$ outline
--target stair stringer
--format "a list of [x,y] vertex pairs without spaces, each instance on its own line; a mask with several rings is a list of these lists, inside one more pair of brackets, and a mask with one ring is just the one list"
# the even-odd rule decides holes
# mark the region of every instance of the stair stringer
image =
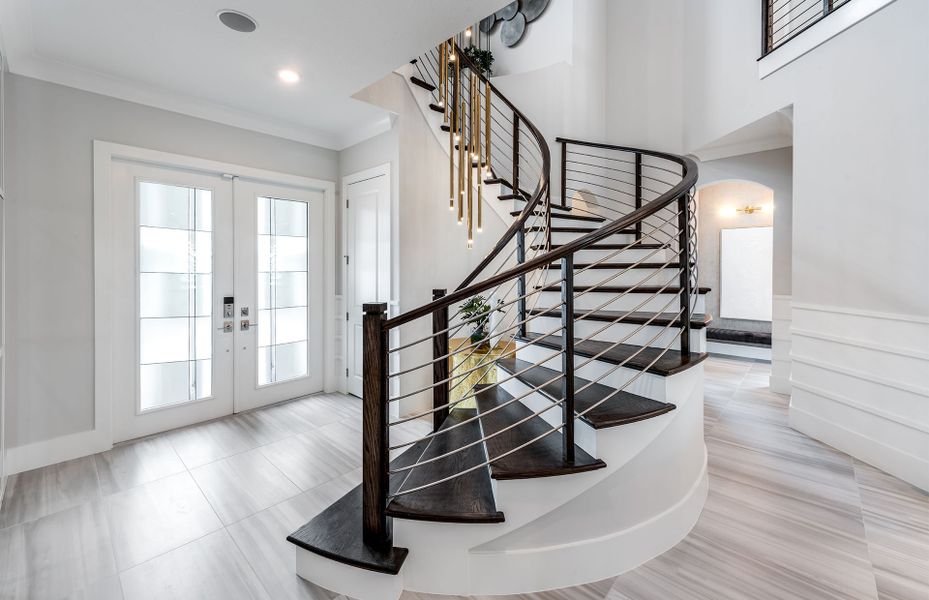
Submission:
[[[439,594],[496,594],[529,592],[595,581],[589,576],[607,571],[618,574],[673,546],[691,530],[705,498],[705,447],[703,443],[702,364],[683,372],[666,378],[668,397],[673,398],[679,409],[653,419],[597,431],[598,457],[606,461],[606,468],[584,473],[534,479],[494,481],[497,506],[505,515],[505,522],[493,524],[455,524],[393,519],[395,546],[411,548],[402,571],[405,590]],[[564,538],[571,541],[555,545],[544,540],[537,546],[530,541],[552,524],[568,522],[561,514],[580,505],[601,504],[599,512],[614,510],[624,491],[638,488],[648,492],[627,500],[624,510],[637,517],[634,523],[619,523],[606,544],[622,551],[614,564],[604,558],[586,568],[583,562],[590,562],[591,548],[604,544],[604,540]],[[598,512],[586,510],[576,511],[578,520],[598,519]],[[637,473],[646,465],[654,468],[645,486]],[[636,539],[636,531],[654,541],[647,544]],[[532,573],[543,568],[549,573]]]

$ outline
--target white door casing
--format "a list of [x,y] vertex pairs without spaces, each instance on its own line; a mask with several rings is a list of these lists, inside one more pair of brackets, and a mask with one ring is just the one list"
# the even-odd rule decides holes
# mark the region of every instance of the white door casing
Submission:
[[362,393],[363,361],[362,310],[363,304],[376,302],[387,303],[391,300],[391,282],[390,195],[389,164],[345,177],[343,187],[346,202],[345,219],[346,276],[345,303],[347,313],[346,342],[347,392],[360,397]]

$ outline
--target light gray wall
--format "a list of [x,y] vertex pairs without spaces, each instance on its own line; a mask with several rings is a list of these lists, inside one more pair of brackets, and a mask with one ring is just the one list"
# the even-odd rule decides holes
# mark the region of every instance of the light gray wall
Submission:
[[[697,200],[698,218],[698,250],[699,284],[711,288],[706,297],[707,312],[713,316],[712,327],[758,332],[771,332],[771,321],[723,318],[720,311],[721,288],[720,263],[721,233],[723,229],[754,227],[768,227],[773,225],[773,214],[771,210],[773,195],[770,189],[755,183],[741,182],[719,182],[699,189]],[[764,210],[750,214],[735,212],[734,208],[747,206],[761,206]]]
[[7,280],[8,284],[7,446],[14,447],[93,428],[93,262],[92,223],[92,140],[103,140],[334,181],[338,174],[338,156],[336,152],[19,76],[7,76],[7,145],[16,149],[7,156],[8,196]]
[[792,280],[793,176],[793,151],[790,147],[780,149],[754,153],[698,163],[699,172],[698,189],[722,181],[747,181],[757,183],[773,190],[774,211],[773,215],[774,237],[773,292],[776,295],[790,295],[792,291]]

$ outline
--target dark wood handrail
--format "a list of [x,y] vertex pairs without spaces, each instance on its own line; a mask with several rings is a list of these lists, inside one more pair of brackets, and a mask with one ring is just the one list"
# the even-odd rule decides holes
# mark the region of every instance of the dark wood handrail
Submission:
[[697,164],[689,157],[648,150],[587,141],[564,139],[567,143],[613,150],[629,152],[661,158],[681,165],[683,169],[681,182],[654,200],[626,215],[586,235],[547,253],[538,256],[513,268],[495,275],[478,283],[461,288],[440,299],[387,320],[383,323],[386,329],[394,328],[428,315],[441,308],[447,307],[472,297],[479,293],[557,261],[578,251],[583,250],[612,235],[616,234],[640,222],[676,201],[694,187],[697,181]]
[[[511,225],[491,250],[477,266],[462,282],[455,291],[462,290],[471,284],[480,274],[504,249],[522,227],[538,205],[546,196],[550,180],[550,150],[544,137],[534,124],[503,94],[494,86],[488,80],[477,66],[470,60],[456,43],[455,48],[458,58],[468,68],[483,82],[491,87],[492,93],[513,111],[514,117],[524,123],[539,145],[542,155],[542,163],[541,176],[538,184],[519,217]],[[514,146],[513,150],[514,156],[518,156],[519,148]],[[520,190],[513,190],[515,194]]]

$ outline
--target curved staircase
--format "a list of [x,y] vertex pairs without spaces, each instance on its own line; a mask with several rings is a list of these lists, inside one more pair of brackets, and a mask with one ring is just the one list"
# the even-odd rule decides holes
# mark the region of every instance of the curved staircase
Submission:
[[[602,579],[623,572],[670,548],[691,530],[706,494],[706,456],[703,442],[702,361],[706,355],[704,289],[697,286],[695,209],[692,192],[698,172],[690,159],[661,152],[560,138],[560,193],[552,200],[550,149],[539,129],[468,61],[458,36],[416,59],[407,69],[408,81],[449,155],[449,189],[436,192],[436,202],[447,202],[470,240],[481,232],[484,206],[511,222],[504,235],[456,291],[434,290],[434,302],[389,319],[384,304],[364,305],[363,483],[287,538],[297,546],[297,573],[320,586],[361,600],[398,597],[404,589],[441,594],[503,594],[553,589]],[[459,305],[481,295],[491,306],[487,315],[465,318]],[[432,428],[424,435],[403,435],[405,427],[427,418]],[[470,339],[472,327],[487,320],[487,339]],[[405,417],[390,420],[389,405],[400,402]]]

